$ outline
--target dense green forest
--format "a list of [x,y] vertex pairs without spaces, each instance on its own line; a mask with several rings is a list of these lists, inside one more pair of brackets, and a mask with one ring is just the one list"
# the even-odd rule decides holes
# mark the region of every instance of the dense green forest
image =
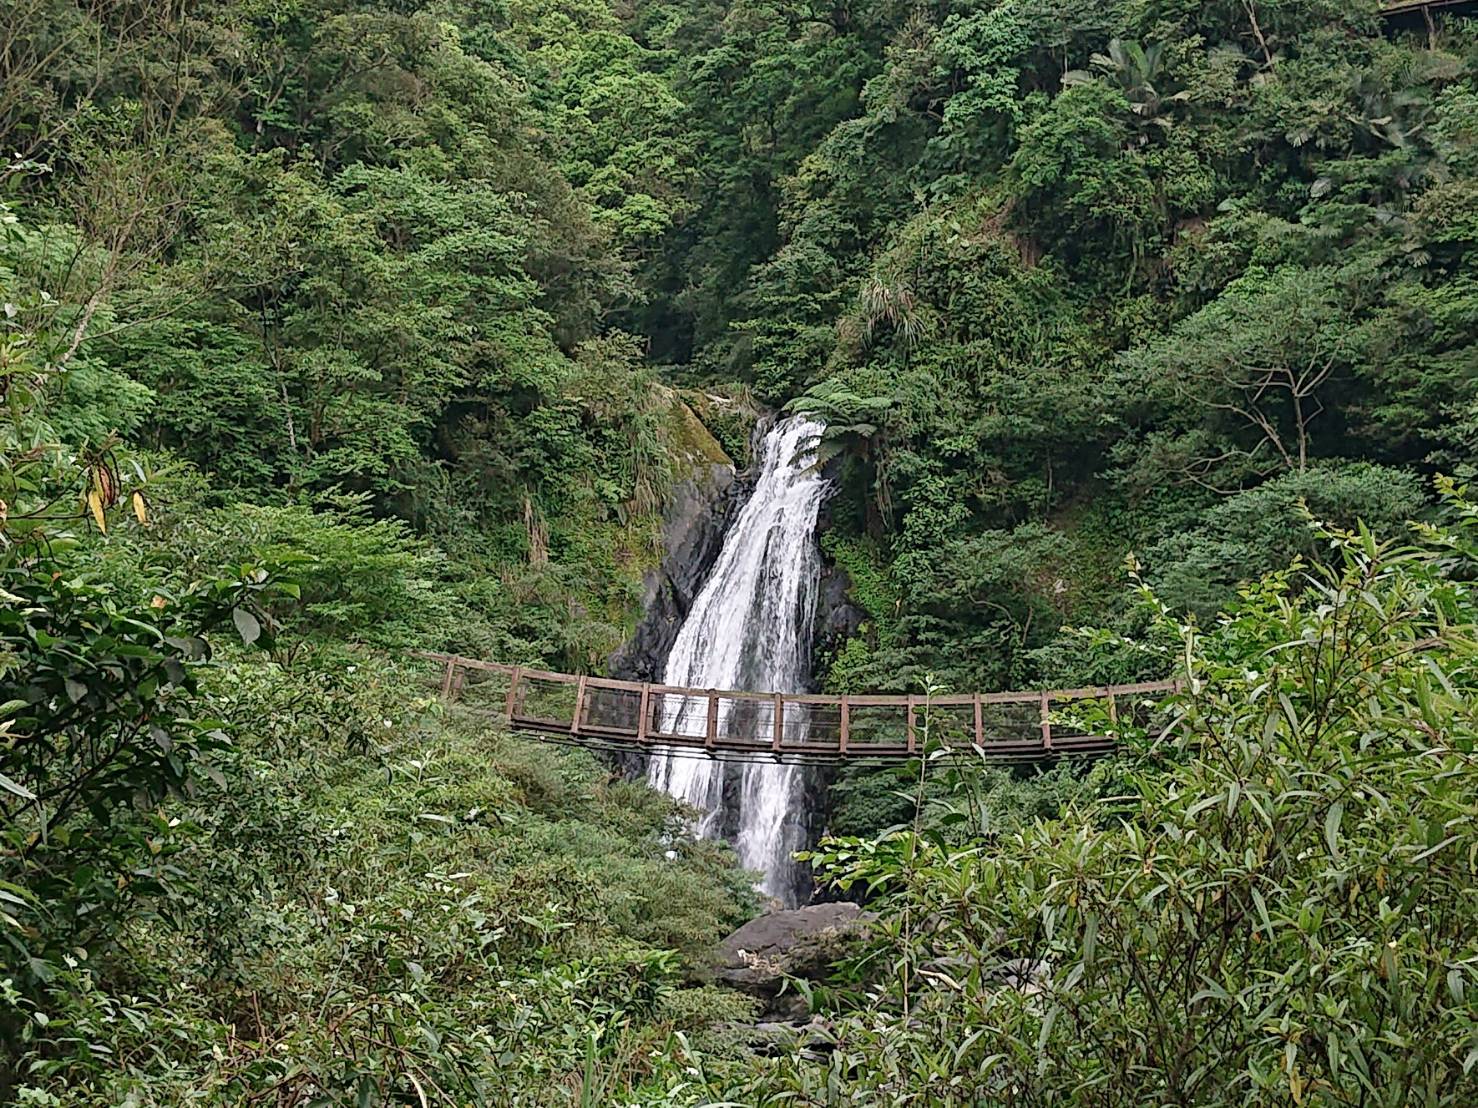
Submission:
[[[0,1052],[0,1100],[29,1105],[1469,1104],[1478,1099],[1478,507],[1466,487],[1478,462],[1478,23],[1456,16],[1410,33],[1382,21],[1377,0],[839,0],[319,0],[12,0],[0,7]],[[692,839],[676,805],[585,752],[534,747],[441,700],[419,648],[596,673],[636,625],[672,489],[715,460],[744,466],[756,417],[790,409],[825,420],[818,460],[836,482],[821,543],[864,621],[821,665],[833,692],[987,690],[1183,677],[1167,734],[1118,721],[1124,755],[1027,779],[932,755],[895,773],[844,771],[814,863],[832,895],[866,899],[878,920],[824,981],[798,983],[818,1021],[795,1043],[755,1050],[751,1000],[709,980],[709,950],[761,905],[724,845]]]

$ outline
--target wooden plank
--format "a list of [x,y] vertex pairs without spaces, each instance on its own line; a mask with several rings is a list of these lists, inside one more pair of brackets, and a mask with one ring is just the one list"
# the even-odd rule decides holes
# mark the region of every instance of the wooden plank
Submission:
[[1478,7],[1472,0],[1399,0],[1383,5],[1380,11],[1380,16],[1386,19],[1415,14],[1424,14],[1429,21],[1434,10],[1439,12],[1451,10],[1460,14],[1466,10],[1471,10]]
[[1033,692],[1013,692],[985,693],[980,694],[983,702],[989,704],[1012,704],[1035,703],[1039,700],[1039,693]]
[[597,735],[602,737],[621,738],[634,741],[638,739],[635,729],[625,727],[592,723],[587,720],[581,724],[579,734],[585,736]]
[[586,688],[586,676],[580,675],[577,681],[576,688],[576,695],[569,728],[572,734],[578,734],[581,727],[581,714],[584,703]]
[[513,726],[517,730],[530,729],[553,733],[566,738],[569,734],[569,719],[562,717],[558,718],[525,716],[520,716],[515,719]]
[[[839,729],[836,742],[800,742],[794,748],[861,757],[882,756],[898,750],[901,756],[917,755],[920,745],[918,708],[923,699],[916,695],[849,695],[838,697],[810,694],[784,694],[691,688],[568,674],[470,659],[447,653],[416,652],[418,656],[440,662],[443,668],[441,688],[443,698],[456,699],[470,670],[510,675],[504,718],[540,730],[548,730],[552,721],[519,716],[531,682],[575,686],[575,711],[558,729],[573,735],[587,726],[581,717],[588,711],[589,689],[605,689],[638,695],[638,720],[635,728],[601,726],[597,730],[606,735],[631,735],[644,744],[663,738],[653,720],[653,692],[708,701],[708,725],[704,736],[671,736],[687,744],[737,752],[768,749],[777,755],[785,753],[784,712],[788,703],[838,709]],[[1167,694],[1185,689],[1183,679],[1061,690],[978,693],[927,698],[931,707],[971,710],[975,744],[985,748],[986,738],[983,704],[1038,704],[1041,715],[1041,739],[1032,745],[1046,758],[1080,739],[1112,742],[1100,736],[1053,735],[1050,720],[1051,702],[1108,698],[1110,721],[1119,724],[1117,697]],[[717,722],[719,697],[755,703],[769,700],[774,707],[774,728],[768,742],[759,734],[719,737]],[[854,737],[854,714],[858,708],[906,713],[907,744],[857,742]],[[988,749],[1013,756],[1016,749],[1009,740],[1005,745],[993,742]]]
[[498,663],[462,657],[458,655],[439,652],[423,651],[415,651],[414,656],[444,663],[449,660],[453,660],[461,667],[486,671],[502,673],[511,673],[515,667]]
[[969,707],[973,702],[974,694],[961,694],[955,695],[930,696],[926,698],[929,705],[936,707]]
[[[1052,750],[1044,750],[1040,740],[1010,741],[992,744],[985,749],[987,759],[1000,764],[1021,764],[1072,757],[1092,758],[1107,755],[1115,748],[1111,740],[1091,736],[1071,736],[1053,740]],[[752,762],[755,752],[766,748],[721,737],[713,748],[708,748],[704,739],[694,736],[675,736],[663,743],[678,748],[705,752],[709,757],[722,759],[727,755],[744,756]],[[798,743],[783,750],[776,758],[818,762],[843,760],[832,745],[818,743]],[[520,717],[515,721],[514,728],[524,733],[546,735],[570,741],[568,720],[530,717]],[[918,752],[903,745],[880,745],[860,747],[852,746],[849,757],[877,761],[899,760],[917,757]],[[599,739],[601,729],[592,727],[572,740],[578,742],[583,738]],[[628,736],[629,732],[618,732],[617,737]]]
[[647,683],[591,676],[586,678],[587,687],[620,691],[640,692],[644,688],[648,687]]
[[876,707],[905,707],[909,697],[894,695],[854,695],[849,698],[853,706]]
[[1176,691],[1176,681],[1157,681],[1120,685],[1103,686],[1058,690],[1051,690],[1052,699],[1059,701],[1102,697],[1108,693],[1124,695],[1155,693],[1167,693]]
[[511,677],[507,698],[506,713],[506,718],[511,721],[514,719],[518,702],[518,691],[522,676],[521,667],[514,667]]
[[517,667],[462,658],[458,663],[468,668],[478,669],[483,671],[511,675]]
[[574,675],[523,667],[519,667],[523,676],[530,679],[561,684],[577,684],[579,679]]
[[[887,695],[849,694],[849,701],[855,707],[890,707],[905,708],[911,698],[907,695]],[[973,694],[931,697],[929,703],[941,706],[969,706],[973,700]],[[812,700],[829,702],[833,704],[837,702],[838,697],[811,697]]]
[[717,743],[710,749],[706,736],[699,736],[680,733],[664,734],[657,732],[650,732],[648,741],[659,743],[663,746],[680,747],[715,751],[723,749],[729,749],[723,742]]
[[738,699],[760,701],[769,701],[774,693],[737,690],[712,689],[683,686],[677,686],[654,683],[651,685],[652,691],[663,694],[682,695],[701,698],[711,692],[726,699]]

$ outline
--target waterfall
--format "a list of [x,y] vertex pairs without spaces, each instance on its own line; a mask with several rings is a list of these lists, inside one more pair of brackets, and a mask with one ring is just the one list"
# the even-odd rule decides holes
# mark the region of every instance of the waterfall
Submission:
[[[752,494],[726,536],[718,560],[692,605],[668,656],[663,681],[671,686],[804,693],[810,676],[812,630],[820,562],[815,536],[819,510],[829,487],[812,466],[809,448],[824,426],[805,417],[791,417],[772,427],[759,448],[759,477]],[[802,768],[772,763],[739,764],[659,754],[651,758],[649,781],[702,813],[694,830],[709,838],[731,831],[741,866],[762,873],[761,891],[788,903],[794,894],[795,874],[790,853],[805,846]],[[668,704],[664,730],[671,732],[677,715],[706,713],[706,701]],[[797,711],[785,719],[787,739],[802,740],[807,720]],[[732,722],[733,708],[725,703],[717,723],[721,734]]]

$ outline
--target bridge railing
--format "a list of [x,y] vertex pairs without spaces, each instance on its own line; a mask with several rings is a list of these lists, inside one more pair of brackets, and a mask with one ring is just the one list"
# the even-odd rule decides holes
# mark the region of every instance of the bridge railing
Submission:
[[[1144,725],[1158,699],[1178,689],[1179,682],[1164,681],[1062,690],[954,695],[937,697],[886,695],[835,696],[701,689],[560,673],[436,653],[426,655],[443,666],[442,695],[501,718],[514,728],[587,741],[698,753],[825,759],[848,757],[905,758],[918,754],[926,738],[952,746],[975,746],[993,757],[1030,759],[1107,751],[1119,738],[1119,723]],[[1093,734],[1063,721],[1064,708],[1096,701],[1106,708],[1110,727]]]

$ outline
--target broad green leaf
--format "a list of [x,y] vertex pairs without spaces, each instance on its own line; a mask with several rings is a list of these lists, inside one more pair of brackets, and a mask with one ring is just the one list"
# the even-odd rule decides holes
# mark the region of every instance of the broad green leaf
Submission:
[[259,639],[261,634],[261,625],[255,616],[246,609],[238,607],[232,611],[232,618],[243,643],[250,646]]

